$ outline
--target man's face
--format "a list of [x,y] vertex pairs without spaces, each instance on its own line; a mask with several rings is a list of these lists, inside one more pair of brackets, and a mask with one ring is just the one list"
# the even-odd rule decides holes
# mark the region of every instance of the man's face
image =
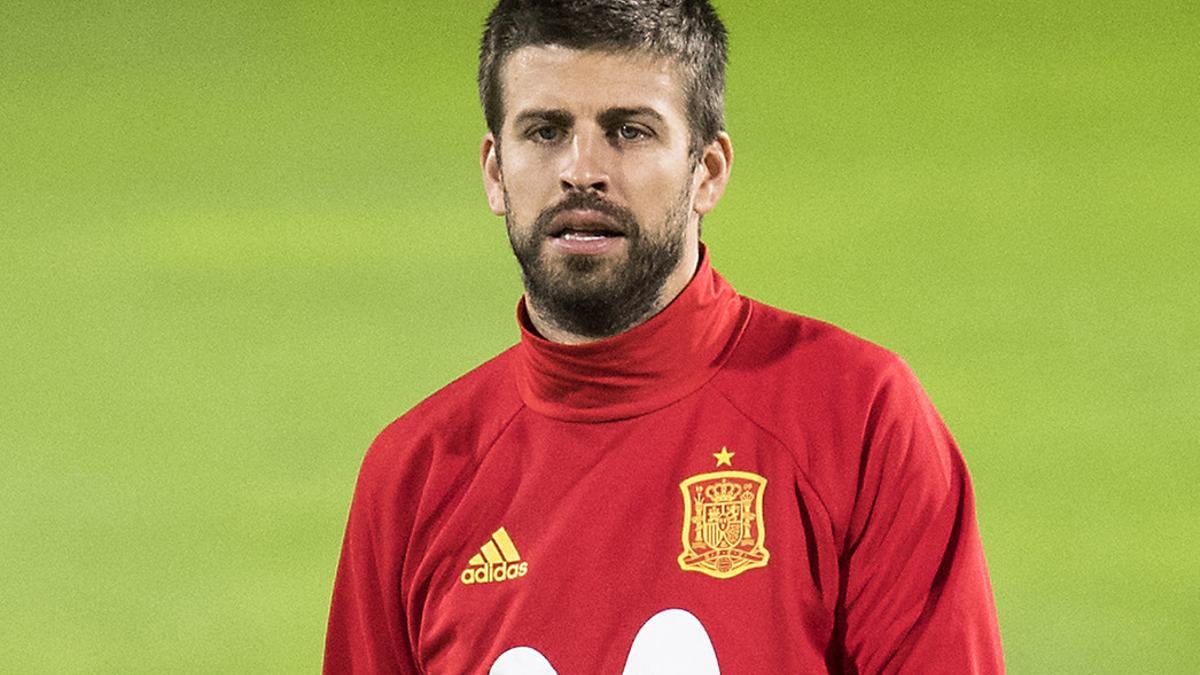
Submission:
[[643,54],[622,54],[555,47],[524,47],[510,56],[502,72],[505,118],[499,139],[485,138],[482,161],[489,202],[494,212],[505,215],[512,247],[522,267],[530,310],[556,327],[583,337],[601,337],[621,332],[654,312],[688,283],[698,260],[698,220],[712,204],[695,199],[709,172],[704,160],[690,155],[682,82],[671,61]]

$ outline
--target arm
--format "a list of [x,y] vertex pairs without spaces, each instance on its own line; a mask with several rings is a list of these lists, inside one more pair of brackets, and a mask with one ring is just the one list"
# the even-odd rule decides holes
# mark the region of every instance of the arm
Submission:
[[841,561],[843,588],[837,612],[837,631],[844,647],[842,669],[852,673],[1002,673],[1004,668],[995,609],[975,515],[971,485],[962,455],[933,407],[908,368],[899,363],[881,380],[866,424],[855,504]]
[[334,586],[331,610],[326,637],[324,673],[398,673],[404,675],[415,675],[420,672],[413,657],[407,623],[401,599],[400,585],[403,541],[399,534],[404,530],[393,509],[384,511],[379,505],[394,503],[394,499],[375,499],[379,488],[373,483],[372,456],[369,452],[359,478],[351,508]]

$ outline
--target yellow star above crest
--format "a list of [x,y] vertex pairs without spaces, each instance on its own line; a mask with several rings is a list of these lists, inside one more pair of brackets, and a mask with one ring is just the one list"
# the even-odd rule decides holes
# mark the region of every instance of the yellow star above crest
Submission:
[[720,452],[712,454],[716,459],[716,466],[719,467],[723,465],[732,467],[731,459],[736,453],[728,451],[728,448],[723,447]]

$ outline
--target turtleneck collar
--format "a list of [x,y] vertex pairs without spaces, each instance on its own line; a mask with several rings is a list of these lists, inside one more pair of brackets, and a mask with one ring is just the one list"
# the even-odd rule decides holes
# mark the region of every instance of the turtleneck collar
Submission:
[[698,269],[686,288],[664,309],[640,325],[624,333],[592,343],[569,345],[549,341],[534,333],[523,298],[517,308],[521,336],[516,363],[518,389],[525,403],[535,411],[552,418],[575,422],[601,422],[633,417],[660,409],[697,390],[714,375],[731,352],[747,322],[750,305],[711,266],[707,252],[703,247]]

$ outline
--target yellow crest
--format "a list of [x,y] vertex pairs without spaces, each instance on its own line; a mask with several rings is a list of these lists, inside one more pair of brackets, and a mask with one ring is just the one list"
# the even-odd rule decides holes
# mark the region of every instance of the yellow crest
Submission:
[[[728,470],[695,475],[680,483],[684,504],[682,535],[683,552],[677,557],[681,569],[700,572],[719,579],[731,578],[747,570],[766,566],[770,555],[765,546],[765,524],[763,520],[763,495],[767,481],[764,477],[748,472]],[[719,457],[718,464],[730,462]]]

